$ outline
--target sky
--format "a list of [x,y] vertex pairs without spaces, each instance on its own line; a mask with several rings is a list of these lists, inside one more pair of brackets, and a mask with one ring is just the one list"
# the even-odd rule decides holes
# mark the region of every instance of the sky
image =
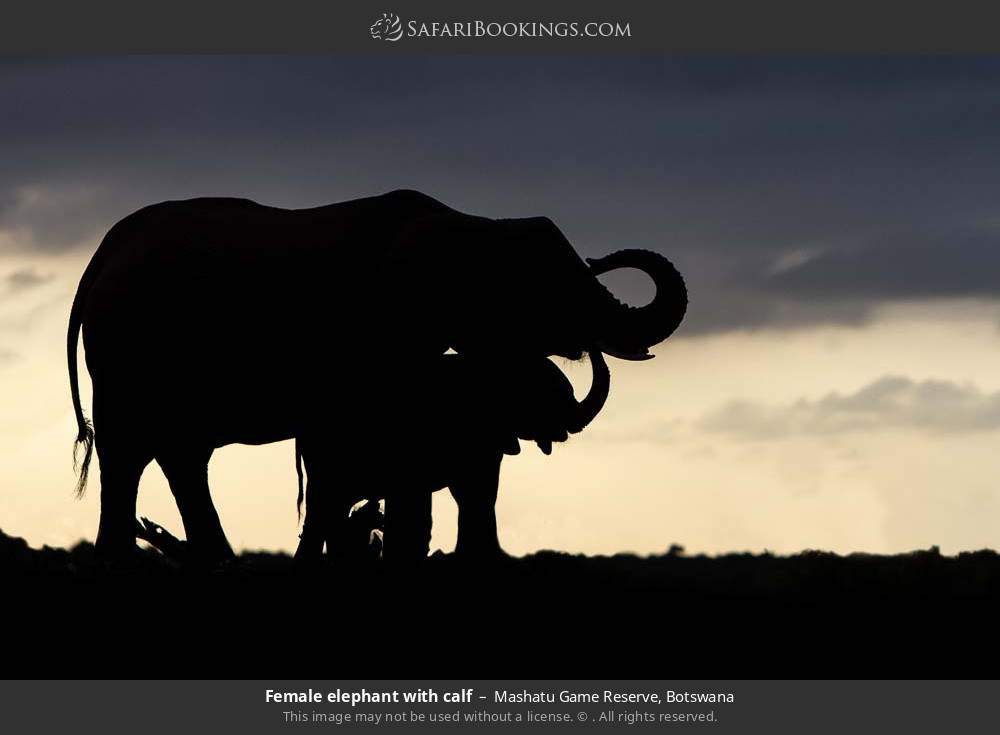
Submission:
[[[0,60],[0,529],[36,544],[64,545],[96,534],[99,491],[95,481],[84,501],[73,500],[72,444],[75,433],[64,355],[66,321],[78,278],[105,231],[119,218],[154,201],[212,195],[245,197],[276,206],[307,207],[405,188],[419,189],[462,211],[493,217],[549,216],[584,257],[624,247],[652,248],[667,255],[686,276],[691,299],[686,323],[643,364],[610,360],[613,387],[606,409],[587,430],[544,457],[533,445],[503,463],[498,513],[502,545],[514,554],[549,548],[588,553],[658,553],[677,543],[692,553],[818,549],[886,553],[938,546],[947,554],[1000,544],[1000,230],[1000,58],[866,57],[173,57],[28,58]],[[223,525],[237,548],[293,550],[297,539],[293,453],[288,442],[262,447],[227,446],[215,454],[209,473]],[[139,512],[179,533],[181,524],[161,472],[151,464],[140,487]],[[445,491],[435,496],[434,548],[453,548],[455,506]],[[651,295],[643,276],[618,273],[604,279],[617,295],[637,305]],[[581,392],[587,388],[589,366],[558,362]]]

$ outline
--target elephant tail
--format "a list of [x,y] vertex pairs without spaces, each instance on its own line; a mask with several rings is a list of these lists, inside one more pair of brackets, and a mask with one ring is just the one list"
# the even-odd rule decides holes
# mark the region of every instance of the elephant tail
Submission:
[[[71,309],[67,337],[67,353],[69,377],[74,410],[78,428],[78,434],[74,444],[73,457],[74,471],[78,471],[78,478],[74,492],[78,498],[83,496],[86,488],[93,451],[95,435],[93,425],[85,416],[82,407],[80,397],[77,360],[77,346],[82,324],[82,312],[86,297],[86,290],[84,285],[87,280],[85,272],[75,295]],[[82,463],[78,463],[78,450],[82,443],[84,451]]]
[[301,521],[302,514],[301,510],[304,499],[304,477],[302,459],[302,454],[299,437],[295,438],[295,461],[298,484],[297,509],[297,518]]

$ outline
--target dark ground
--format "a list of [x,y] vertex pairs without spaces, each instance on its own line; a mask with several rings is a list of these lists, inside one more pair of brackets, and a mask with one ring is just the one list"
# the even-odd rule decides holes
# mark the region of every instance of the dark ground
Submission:
[[345,570],[327,566],[303,572],[285,555],[247,553],[225,571],[187,571],[151,550],[141,553],[135,569],[110,571],[94,561],[92,545],[83,542],[72,549],[32,549],[22,540],[0,534],[0,579],[4,587],[2,678],[421,678],[455,676],[466,678],[928,678],[995,677],[1000,668],[996,598],[1000,597],[1000,556],[990,550],[945,557],[933,550],[893,556],[807,552],[789,557],[765,555],[687,556],[678,550],[659,556],[588,557],[546,552],[487,565],[466,564],[441,554],[414,569],[373,564]]

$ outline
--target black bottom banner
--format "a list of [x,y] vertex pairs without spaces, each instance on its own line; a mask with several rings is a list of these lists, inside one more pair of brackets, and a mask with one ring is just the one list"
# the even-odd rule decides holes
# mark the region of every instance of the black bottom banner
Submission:
[[707,729],[721,733],[963,732],[990,731],[998,686],[987,681],[508,681],[409,681],[9,681],[3,684],[1,729],[11,733],[77,731],[144,733],[221,732],[248,734],[335,730],[341,732],[477,730],[516,732],[555,728],[582,732],[667,731],[679,729]]

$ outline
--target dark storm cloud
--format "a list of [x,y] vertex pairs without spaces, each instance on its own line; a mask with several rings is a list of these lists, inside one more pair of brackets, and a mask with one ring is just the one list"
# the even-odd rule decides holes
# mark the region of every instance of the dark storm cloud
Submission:
[[845,394],[834,392],[818,400],[802,399],[790,404],[775,406],[743,401],[733,401],[705,417],[700,423],[700,428],[751,440],[770,440],[797,437],[828,436],[852,432],[888,429],[908,429],[932,433],[962,433],[1000,429],[1000,392],[986,394],[974,386],[941,380],[915,381],[903,376],[883,376],[853,393]]
[[875,299],[879,298],[990,297],[1000,296],[1000,221],[975,227],[969,226],[939,231],[906,231],[888,234],[826,251],[806,260],[801,266],[776,274],[773,279],[779,289],[806,298],[833,300],[848,297]]
[[[657,248],[674,258],[689,281],[693,304],[683,333],[823,323],[863,323],[884,300],[994,294],[988,277],[997,260],[993,242],[1000,177],[1000,59],[770,59],[416,58],[412,59],[132,57],[0,64],[0,234],[20,248],[55,251],[92,243],[113,220],[152,200],[203,195],[241,195],[283,206],[307,206],[409,186],[423,190],[460,209],[490,216],[550,215],[586,256],[632,246]],[[637,296],[642,286],[625,281],[624,296]]]

